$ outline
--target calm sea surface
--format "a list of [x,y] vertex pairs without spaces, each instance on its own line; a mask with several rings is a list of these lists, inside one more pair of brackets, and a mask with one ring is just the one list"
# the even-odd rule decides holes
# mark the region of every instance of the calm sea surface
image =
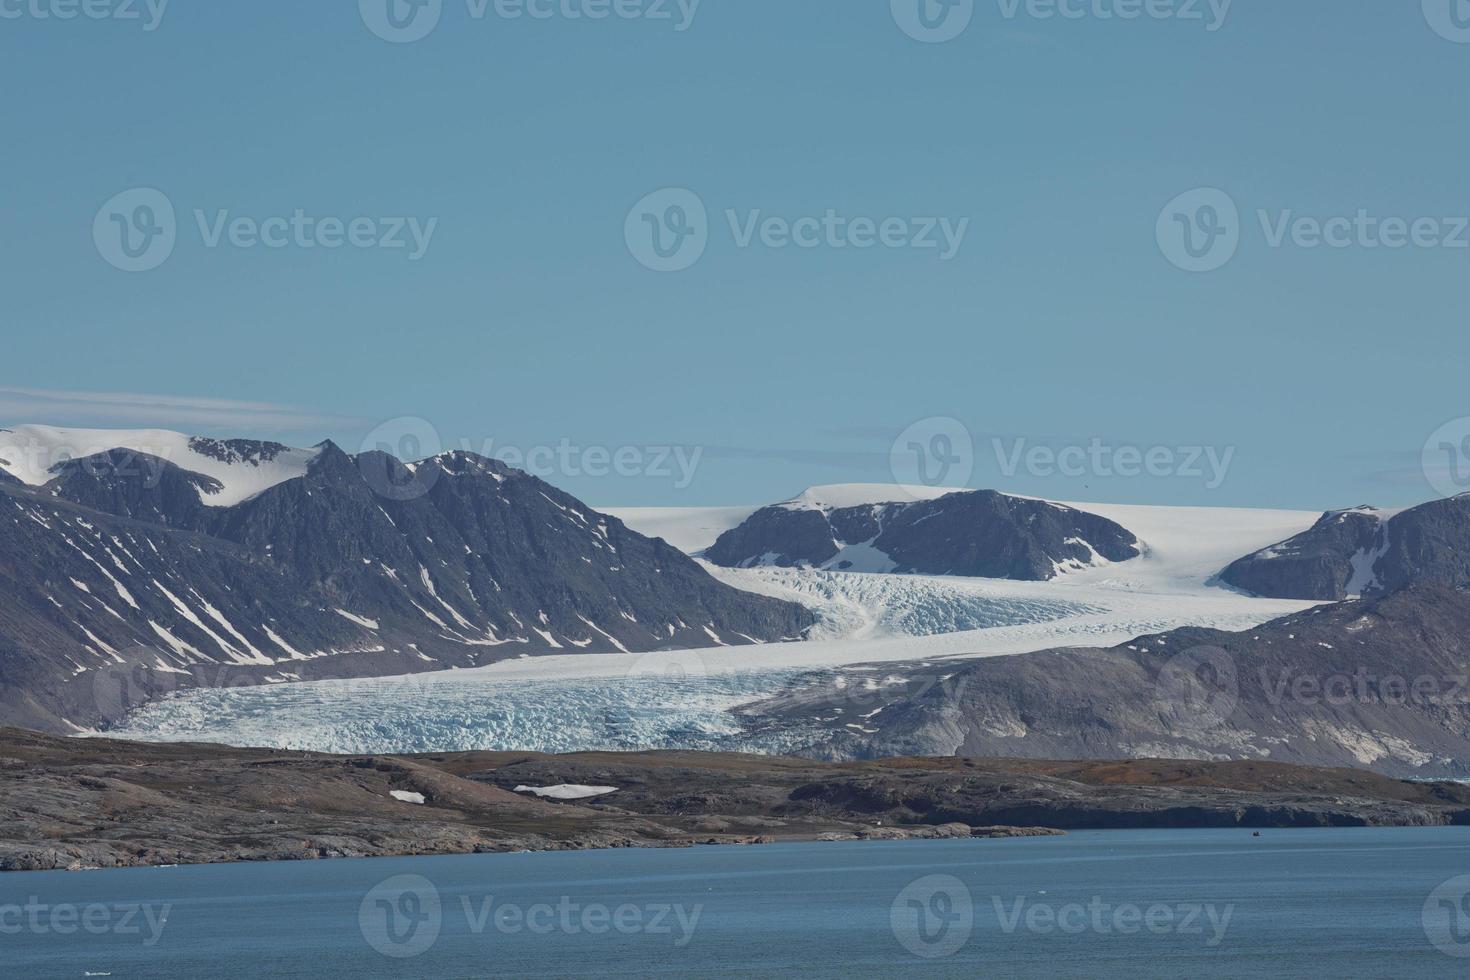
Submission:
[[354,978],[523,976],[1128,978],[1179,977],[1438,977],[1470,975],[1470,895],[1470,828],[1286,831],[1081,832],[1060,839],[788,845],[237,865],[0,876],[0,975],[8,979],[97,976],[161,978],[250,977]]

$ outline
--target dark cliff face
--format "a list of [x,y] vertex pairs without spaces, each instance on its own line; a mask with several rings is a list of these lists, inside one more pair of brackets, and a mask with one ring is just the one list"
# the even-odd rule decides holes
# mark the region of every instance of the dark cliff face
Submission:
[[799,639],[814,620],[802,606],[731,589],[665,542],[646,538],[534,477],[471,454],[451,454],[410,466],[376,454],[353,458],[327,443],[302,477],[282,482],[231,508],[202,505],[219,484],[158,458],[115,452],[63,464],[46,487],[0,486],[0,689],[0,719],[55,730],[106,723],[152,697],[185,687],[382,675],[474,666],[529,653],[628,652]]
[[1470,758],[1470,594],[1426,584],[1381,597],[1320,607],[1241,633],[1185,628],[1108,649],[1050,651],[891,671],[903,680],[872,693],[853,683],[815,682],[745,710],[753,729],[790,731],[795,752],[839,759],[911,754],[1087,759],[1165,758],[1267,760],[1301,764],[1364,767],[1395,775],[1462,775]]
[[184,470],[158,457],[123,449],[118,449],[61,464],[53,469],[54,479],[45,487],[55,496],[109,514],[167,526],[195,530],[207,526],[209,509],[203,502],[203,498],[218,492],[221,486],[217,480]]
[[726,567],[747,567],[761,565],[784,567],[821,567],[834,558],[840,550],[828,515],[815,509],[792,509],[780,506],[762,508],[737,527],[722,534],[704,556],[715,564]]
[[1142,548],[1134,535],[1118,524],[1095,515],[1050,503],[1013,497],[991,491],[954,493],[932,501],[878,504],[832,509],[778,505],[760,510],[740,526],[723,535],[705,554],[710,561],[729,568],[765,565],[889,571],[902,574],[953,575],[1039,581],[1054,578],[1062,569],[1093,564],[1100,558],[1116,563],[1140,556]]
[[1310,600],[1328,600],[1344,598],[1355,581],[1354,556],[1374,554],[1385,529],[1378,512],[1368,507],[1354,510],[1325,513],[1309,530],[1286,541],[1236,561],[1222,572],[1221,579],[1228,584],[1255,594],[1269,597]]
[[1287,541],[1236,561],[1220,574],[1224,582],[1258,595],[1276,598],[1338,600],[1352,595],[1388,593],[1421,582],[1457,587],[1470,585],[1470,495],[1430,502],[1393,515],[1367,508],[1326,513],[1311,529]]

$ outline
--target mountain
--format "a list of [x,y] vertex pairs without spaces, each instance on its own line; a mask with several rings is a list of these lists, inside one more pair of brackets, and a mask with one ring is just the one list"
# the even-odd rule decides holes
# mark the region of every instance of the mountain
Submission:
[[1394,591],[1424,581],[1456,587],[1470,585],[1470,494],[1431,502],[1404,511],[1389,511],[1368,507],[1328,512],[1308,531],[1234,562],[1219,577],[1226,583],[1264,597],[1327,600]]
[[1428,583],[1383,596],[1319,607],[1241,633],[1185,628],[1106,649],[1068,649],[968,661],[859,668],[799,684],[782,695],[742,709],[752,731],[784,732],[791,753],[843,760],[913,754],[1076,759],[1144,758],[1265,760],[1310,765],[1366,767],[1392,775],[1462,775],[1470,755],[1470,594]]
[[87,728],[117,720],[135,705],[182,688],[389,675],[481,665],[511,656],[737,645],[798,639],[815,620],[802,606],[740,591],[715,581],[699,564],[660,540],[647,538],[530,475],[473,454],[451,453],[409,464],[377,452],[351,456],[329,442],[305,451],[264,443],[194,439],[171,433],[98,433],[29,427],[0,432],[0,590],[0,710],[7,722],[55,730]]
[[1137,558],[1143,550],[1134,534],[1110,520],[1059,504],[1010,496],[989,490],[953,492],[936,499],[901,502],[880,501],[848,504],[815,489],[791,501],[763,508],[723,535],[703,554],[710,562],[727,567],[778,566],[908,574],[949,575],[1044,581],[1074,569]]

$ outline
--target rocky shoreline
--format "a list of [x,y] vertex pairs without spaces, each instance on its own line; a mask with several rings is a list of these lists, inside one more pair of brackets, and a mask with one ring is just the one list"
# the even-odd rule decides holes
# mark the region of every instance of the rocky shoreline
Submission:
[[[803,840],[894,840],[1052,836],[1069,830],[1180,827],[1428,826],[1470,824],[1470,785],[1400,781],[1367,772],[1274,764],[1160,761],[1088,762],[945,758],[826,763],[803,759],[695,752],[589,753],[561,756],[500,752],[354,757],[193,744],[147,744],[98,739],[70,739],[0,728],[0,870],[29,871],[213,863],[636,847],[747,845]],[[544,799],[515,788],[551,788],[569,799]]]

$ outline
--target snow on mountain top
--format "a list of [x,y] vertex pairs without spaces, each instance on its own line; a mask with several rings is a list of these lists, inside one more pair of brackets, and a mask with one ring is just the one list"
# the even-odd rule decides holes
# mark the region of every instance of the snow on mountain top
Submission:
[[43,486],[55,477],[54,469],[65,462],[115,450],[125,450],[162,459],[187,471],[217,480],[222,488],[216,492],[201,492],[202,503],[214,507],[230,507],[281,483],[304,476],[310,463],[320,454],[321,449],[294,449],[273,443],[193,437],[173,431],[153,429],[125,430],[74,429],[37,425],[24,425],[0,430],[0,468],[29,486]]
[[1380,523],[1386,522],[1403,512],[1404,508],[1390,509],[1369,505],[1361,505],[1356,507],[1327,512],[1326,517],[1334,517],[1339,520],[1348,515],[1361,515],[1376,518]]
[[[1070,573],[1044,587],[1052,589],[1063,583],[1078,585],[1107,580],[1111,587],[1170,593],[1217,592],[1218,588],[1206,584],[1234,559],[1306,531],[1321,517],[1319,512],[1215,507],[1054,502],[1111,520],[1134,533],[1145,546],[1145,555],[1133,561]],[[689,554],[696,554],[711,546],[720,534],[737,526],[757,510],[758,506],[737,507],[651,508],[603,508],[637,531],[662,538]],[[814,488],[789,502],[809,501],[808,507],[840,507],[905,500],[904,488],[891,485],[844,485]],[[931,491],[934,497],[960,491],[938,488]]]
[[972,492],[966,488],[920,487],[901,486],[896,484],[837,484],[811,487],[795,497],[778,505],[791,509],[833,510],[866,505],[892,503],[911,503],[916,501],[937,499],[953,493]]

